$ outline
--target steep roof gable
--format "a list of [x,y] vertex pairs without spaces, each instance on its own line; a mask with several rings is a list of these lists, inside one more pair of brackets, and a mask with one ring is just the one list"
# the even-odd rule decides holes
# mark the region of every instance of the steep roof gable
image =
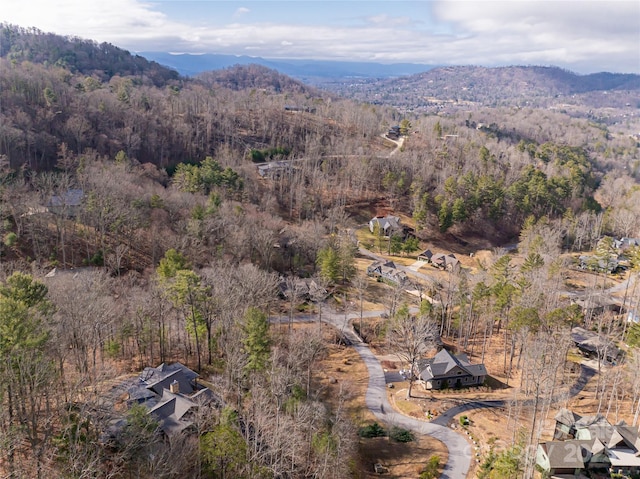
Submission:
[[165,389],[162,394],[162,397],[159,403],[149,410],[149,414],[153,415],[159,421],[161,429],[168,434],[172,434],[190,426],[192,422],[183,419],[189,410],[196,405],[193,401],[183,396],[172,393]]
[[570,427],[574,426],[577,421],[581,419],[581,416],[573,412],[566,408],[561,408],[554,418],[557,422]]
[[630,448],[636,450],[636,455],[640,455],[640,435],[637,427],[630,426],[624,423],[615,425],[616,434],[621,437],[622,441]]
[[549,460],[549,465],[551,469],[584,469],[591,455],[591,451],[593,444],[593,440],[572,440],[568,441],[551,441],[541,444],[542,447]]
[[422,373],[423,379],[427,380],[433,378],[450,376],[456,368],[460,368],[465,373],[472,376],[482,376],[487,374],[486,367],[482,364],[471,364],[465,354],[461,354],[456,356],[447,350],[443,348],[436,354],[434,358],[426,362],[424,365],[427,370],[425,373]]
[[377,216],[371,219],[369,223],[375,224],[377,223],[384,232],[389,228],[394,229],[398,229],[400,222],[400,218],[396,216],[388,215],[383,217]]
[[180,393],[189,394],[193,393],[194,389],[191,382],[187,377],[182,370],[178,369],[171,372],[163,377],[160,377],[157,381],[150,383],[147,387],[158,394],[163,394],[163,390],[170,389],[171,382],[178,381]]

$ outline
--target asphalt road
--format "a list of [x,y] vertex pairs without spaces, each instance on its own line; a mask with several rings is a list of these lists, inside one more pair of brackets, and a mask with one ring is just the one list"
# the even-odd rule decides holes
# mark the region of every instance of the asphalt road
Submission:
[[[443,442],[448,449],[449,457],[441,477],[445,479],[466,479],[474,450],[464,436],[456,432],[449,427],[456,415],[472,410],[490,408],[501,408],[506,406],[507,400],[469,401],[449,409],[430,422],[419,420],[396,412],[387,399],[387,382],[380,362],[365,343],[361,340],[352,328],[350,321],[359,318],[359,314],[348,314],[346,318],[344,314],[323,307],[322,321],[331,325],[341,332],[359,354],[367,367],[369,375],[369,383],[365,398],[366,407],[383,423],[408,429],[420,434],[431,436]],[[577,395],[597,372],[591,367],[582,363],[579,377],[569,390],[569,397]],[[317,314],[299,314],[294,317],[295,322],[317,322]],[[383,311],[365,311],[363,317],[375,317],[380,315]],[[273,322],[287,323],[289,318],[284,316],[279,318],[272,318]],[[533,401],[528,400],[523,404],[527,405]]]
[[[489,400],[485,401],[468,401],[449,409],[441,414],[435,419],[430,422],[446,426],[450,424],[457,415],[470,410],[492,408],[503,408],[508,404],[508,400]],[[569,390],[568,397],[573,397],[583,390],[587,383],[596,373],[593,368],[585,364],[581,364],[580,374],[576,381]],[[530,399],[523,402],[523,406],[533,406],[534,400]],[[554,402],[562,398],[560,395],[552,397]]]
[[[365,398],[366,407],[382,422],[388,425],[401,427],[421,434],[431,436],[443,442],[447,448],[449,455],[448,460],[440,477],[444,479],[466,479],[472,456],[472,447],[463,436],[444,426],[420,420],[395,412],[393,408],[387,399],[385,374],[379,361],[366,344],[362,342],[349,323],[349,319],[353,319],[359,315],[349,315],[346,322],[344,315],[329,311],[323,311],[323,320],[342,331],[345,337],[350,340],[354,349],[359,353],[369,372],[369,383]],[[380,316],[380,311],[369,311],[366,316]]]
[[385,375],[379,362],[365,343],[353,343],[354,349],[359,353],[369,371],[369,382],[365,400],[367,408],[383,423],[414,431],[419,434],[431,436],[443,442],[447,448],[449,456],[441,478],[456,479],[463,479],[467,477],[472,455],[472,447],[463,436],[444,426],[415,419],[396,412],[387,399]]

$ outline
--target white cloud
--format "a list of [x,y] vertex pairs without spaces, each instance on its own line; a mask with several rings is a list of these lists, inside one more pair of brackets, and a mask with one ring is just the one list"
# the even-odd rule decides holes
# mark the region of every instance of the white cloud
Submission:
[[455,59],[476,58],[478,63],[489,64],[501,57],[502,62],[521,63],[557,63],[577,68],[640,71],[640,3],[633,1],[515,1],[437,1],[433,10],[438,20],[449,23],[451,30],[464,34],[464,39],[448,50]]
[[[278,23],[279,16],[275,7],[272,18],[262,18],[260,23],[241,22],[211,24],[205,16],[196,18],[190,22],[173,20],[159,10],[163,4],[147,3],[142,0],[21,0],[6,3],[0,12],[0,20],[24,26],[35,26],[45,31],[109,42],[134,51],[180,51],[197,53],[210,52],[237,54],[249,50],[266,57],[423,62],[434,64],[476,64],[483,65],[526,64],[555,64],[582,72],[601,70],[640,72],[640,2],[634,1],[503,1],[475,1],[437,0],[431,3],[416,2],[417,7],[432,8],[433,23],[430,27],[394,13],[359,16],[359,23],[317,25],[309,19],[303,23]],[[304,2],[282,2],[290,9],[304,9]],[[243,16],[250,12],[247,7],[239,7],[233,16]],[[340,2],[331,2],[332,8],[339,9]]]
[[26,0],[6,3],[0,13],[0,20],[27,27],[34,26],[44,31],[67,35],[73,35],[100,41],[114,42],[150,38],[168,32],[187,32],[189,26],[172,21],[162,13],[155,10],[148,4],[133,0],[111,0],[107,1],[93,0],[82,1],[70,0]]
[[243,7],[239,7],[235,12],[233,16],[234,19],[237,19],[249,13],[250,13],[251,10],[249,8]]
[[406,16],[394,16],[386,14],[380,14],[378,15],[366,17],[366,21],[370,23],[375,25],[398,26],[402,26],[411,24],[412,22],[411,18]]

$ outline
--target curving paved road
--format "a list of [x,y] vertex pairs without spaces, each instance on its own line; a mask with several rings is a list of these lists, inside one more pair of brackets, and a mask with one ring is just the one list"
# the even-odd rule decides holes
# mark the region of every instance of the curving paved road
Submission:
[[[448,460],[440,477],[444,479],[465,479],[469,470],[472,456],[472,447],[463,436],[445,426],[431,422],[422,421],[396,412],[387,399],[387,389],[385,375],[380,362],[366,344],[360,339],[351,326],[351,320],[359,318],[359,314],[348,314],[346,318],[343,314],[323,308],[322,321],[331,325],[343,333],[346,338],[352,343],[352,347],[358,352],[367,367],[369,375],[369,381],[364,403],[377,419],[389,425],[401,427],[425,435],[429,435],[443,442],[448,450]],[[299,314],[294,317],[295,322],[316,322],[318,316],[314,314]],[[384,311],[365,311],[363,317],[378,317]],[[271,321],[283,324],[289,321],[288,316],[270,318]]]
[[[365,405],[381,422],[411,430],[419,434],[429,435],[443,442],[448,449],[449,457],[440,478],[447,479],[465,479],[469,471],[473,450],[465,438],[448,427],[456,415],[469,410],[502,407],[506,406],[507,400],[471,401],[449,409],[430,422],[420,420],[396,412],[388,401],[385,374],[378,359],[354,331],[350,321],[359,318],[359,314],[341,314],[327,309],[323,312],[323,321],[341,331],[361,357],[367,367],[369,375],[369,383],[365,398]],[[569,390],[569,397],[576,396],[596,373],[594,369],[582,363],[579,377]],[[302,314],[295,317],[295,322],[317,322],[317,314]],[[382,311],[366,311],[363,316],[368,317],[379,316]],[[289,321],[289,317],[271,318],[275,321],[285,323]],[[532,402],[528,399],[525,404]]]
[[[430,422],[424,421],[401,414],[395,411],[387,399],[387,389],[385,375],[379,360],[353,330],[350,320],[359,318],[359,314],[341,314],[326,308],[323,313],[322,320],[340,330],[359,354],[367,367],[369,375],[369,381],[365,399],[366,406],[381,422],[411,430],[419,434],[429,435],[443,442],[448,450],[448,460],[440,477],[444,479],[466,479],[470,466],[473,453],[472,447],[465,438],[448,427],[456,415],[469,410],[488,408],[505,407],[507,400],[471,401],[449,409]],[[577,395],[597,372],[586,364],[581,364],[580,376],[569,390],[569,398]],[[403,266],[399,266],[400,270],[424,280],[433,282],[434,278]],[[294,322],[314,322],[318,317],[314,314],[295,315]],[[358,252],[363,256],[379,261],[384,258],[360,247]],[[362,317],[372,317],[378,316],[385,311],[366,311]],[[271,318],[275,321],[285,323],[289,321],[289,317]],[[532,401],[528,399],[525,404]]]
[[470,465],[472,450],[471,446],[464,437],[444,426],[415,419],[396,412],[388,401],[387,397],[385,376],[380,363],[365,343],[355,341],[360,341],[352,331],[345,330],[345,335],[354,341],[353,348],[360,354],[369,372],[369,382],[365,402],[369,410],[382,422],[414,431],[420,434],[427,434],[443,442],[448,450],[448,460],[440,477],[450,479],[466,479]]
[[[470,410],[503,407],[507,405],[508,400],[487,400],[483,401],[469,401],[449,409],[441,414],[435,419],[430,422],[445,426],[449,424],[457,415]],[[580,374],[576,381],[569,390],[568,397],[573,397],[583,390],[587,383],[597,372],[588,365],[580,364]],[[534,400],[530,399],[523,402],[523,406],[533,406]],[[553,401],[559,400],[562,396],[559,395],[552,398]]]
[[[443,442],[448,450],[448,460],[440,477],[444,479],[465,479],[469,470],[472,454],[472,447],[463,436],[444,426],[437,424],[423,421],[395,412],[387,398],[385,374],[379,361],[366,344],[362,342],[353,329],[349,321],[356,316],[352,314],[347,316],[328,311],[323,314],[323,320],[340,330],[352,343],[353,348],[359,353],[369,372],[369,381],[365,399],[366,407],[382,422],[411,430],[419,434],[429,435]],[[380,315],[379,311],[369,311],[368,315]]]

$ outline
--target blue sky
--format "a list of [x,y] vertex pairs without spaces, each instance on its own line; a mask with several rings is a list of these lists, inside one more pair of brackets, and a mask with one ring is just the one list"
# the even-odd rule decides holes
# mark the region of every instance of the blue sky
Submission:
[[582,73],[607,71],[640,73],[640,2],[636,0],[610,1],[552,0],[512,0],[508,1],[470,0],[375,1],[297,0],[280,1],[264,0],[243,1],[236,0],[0,0],[0,20],[27,27],[34,26],[42,30],[108,42],[135,52],[154,51],[237,54],[273,58],[305,58],[353,61],[410,62],[440,65],[556,65]]

